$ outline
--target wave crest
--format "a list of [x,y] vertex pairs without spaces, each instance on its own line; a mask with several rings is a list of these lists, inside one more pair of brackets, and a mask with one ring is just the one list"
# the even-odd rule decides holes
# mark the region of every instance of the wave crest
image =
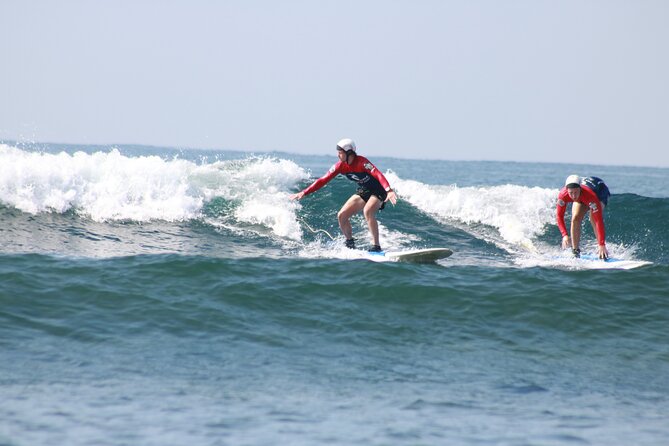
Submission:
[[125,157],[118,149],[90,154],[82,152],[53,154],[23,150],[0,144],[0,203],[33,214],[48,212],[64,213],[71,210],[97,221],[129,220],[141,222],[153,220],[182,221],[200,217],[205,203],[218,197],[235,202],[234,215],[240,222],[266,225],[278,236],[300,239],[301,233],[294,214],[297,205],[288,201],[288,191],[298,182],[308,176],[304,170],[291,161],[266,157],[250,157],[246,159],[199,164],[183,159],[165,159],[158,156]]

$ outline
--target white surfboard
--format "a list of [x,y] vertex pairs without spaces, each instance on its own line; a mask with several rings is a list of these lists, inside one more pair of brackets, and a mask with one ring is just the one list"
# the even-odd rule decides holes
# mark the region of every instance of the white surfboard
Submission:
[[583,264],[588,268],[595,269],[631,269],[652,264],[652,262],[647,261],[629,260],[610,257],[606,260],[599,259],[598,256],[589,254],[582,254],[579,259],[573,259]]
[[452,255],[453,251],[446,248],[429,248],[425,249],[417,249],[401,251],[394,251],[368,252],[367,254],[373,258],[376,257],[382,257],[389,260],[406,262],[421,263],[433,263],[438,260],[446,258]]

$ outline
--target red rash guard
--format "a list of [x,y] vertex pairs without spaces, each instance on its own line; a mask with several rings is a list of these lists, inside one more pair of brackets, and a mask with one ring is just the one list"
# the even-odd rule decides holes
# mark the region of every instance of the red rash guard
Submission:
[[350,165],[342,161],[340,161],[333,165],[325,175],[318,179],[303,191],[305,196],[318,190],[339,174],[345,175],[351,180],[357,182],[360,187],[366,189],[373,191],[381,189],[387,192],[390,188],[388,181],[380,171],[366,158],[357,154]]
[[[601,203],[594,191],[587,186],[581,184],[581,194],[577,201],[578,202],[589,206],[591,211],[591,216],[594,220],[598,244],[601,246],[605,245],[605,230],[603,218],[603,208]],[[566,186],[560,190],[558,197],[556,213],[558,227],[563,237],[568,234],[564,220],[564,216],[566,211],[566,202],[574,202],[569,196]]]

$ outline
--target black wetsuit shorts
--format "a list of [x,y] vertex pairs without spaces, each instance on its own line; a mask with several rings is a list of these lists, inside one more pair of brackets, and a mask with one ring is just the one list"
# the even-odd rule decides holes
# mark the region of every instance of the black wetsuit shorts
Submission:
[[368,202],[369,198],[373,195],[377,197],[381,200],[381,206],[378,210],[384,209],[385,205],[385,201],[387,196],[387,192],[381,188],[370,189],[360,187],[355,193],[360,196],[365,202]]

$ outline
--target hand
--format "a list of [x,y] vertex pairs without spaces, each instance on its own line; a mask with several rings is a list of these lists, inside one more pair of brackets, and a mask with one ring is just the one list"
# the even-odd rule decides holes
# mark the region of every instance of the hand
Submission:
[[289,198],[291,200],[298,200],[298,201],[302,199],[304,195],[304,192],[302,191],[295,194],[290,195]]
[[391,191],[388,191],[385,201],[390,201],[394,206],[397,202],[397,196],[394,190],[389,190]]
[[562,239],[562,248],[564,249],[568,249],[570,246],[571,245],[569,236],[568,235],[564,235]]
[[600,259],[606,260],[609,258],[609,254],[607,249],[605,245],[599,245],[598,248],[598,254]]

